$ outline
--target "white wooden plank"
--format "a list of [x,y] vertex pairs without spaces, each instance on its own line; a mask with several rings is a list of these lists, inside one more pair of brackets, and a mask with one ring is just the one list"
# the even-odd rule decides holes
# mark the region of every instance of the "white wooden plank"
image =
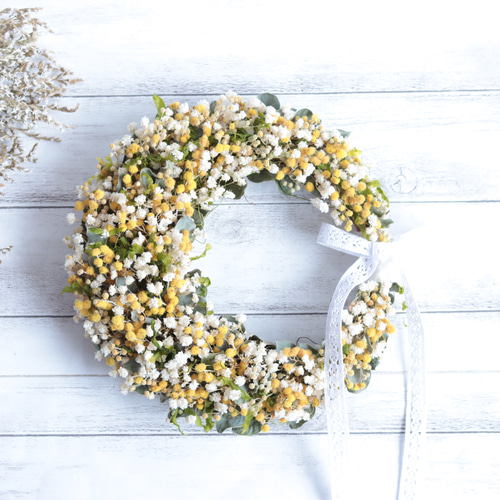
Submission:
[[[94,359],[95,351],[90,341],[84,337],[82,326],[74,323],[73,318],[41,317],[3,317],[1,321],[0,342],[4,347],[0,352],[0,376],[106,375],[108,370],[105,364]],[[489,352],[500,352],[500,312],[431,313],[423,314],[427,346],[426,367],[429,372],[469,372],[495,369],[495,365],[485,362],[482,356],[471,355],[470,348],[475,341],[472,333],[481,331],[481,343],[488,346]],[[247,331],[267,340],[296,340],[300,337],[307,337],[317,344],[323,340],[326,314],[281,315],[249,315],[247,321]],[[403,325],[404,315],[398,315],[395,320],[398,330],[391,340],[376,373],[404,371],[405,367],[404,349],[407,335]],[[22,342],[12,342],[8,339],[22,339]]]
[[[339,95],[280,95],[281,100],[299,108],[307,107],[320,114],[326,127],[352,130],[351,144],[364,151],[367,161],[374,162],[373,175],[381,181],[391,201],[471,201],[500,200],[500,179],[492,159],[499,154],[500,134],[500,101],[498,92],[477,93],[454,93]],[[0,199],[0,206],[73,206],[76,195],[75,189],[95,173],[96,157],[108,155],[110,142],[124,136],[129,122],[139,122],[143,116],[153,116],[156,111],[151,97],[99,97],[90,99],[69,99],[69,105],[80,103],[80,109],[75,114],[60,116],[61,120],[76,128],[60,134],[63,143],[45,143],[40,145],[37,154],[38,160],[29,174],[15,175],[15,182],[5,188],[6,196]],[[289,202],[291,198],[280,195],[272,182],[248,188],[248,198],[254,202]],[[213,99],[209,96],[169,96],[164,96],[166,103],[178,100],[194,104],[202,98]],[[225,92],[228,87],[221,87],[219,93]]]
[[[277,312],[310,313],[325,312],[338,279],[354,258],[315,244],[320,222],[329,220],[310,205],[257,205],[250,208],[246,205],[220,206],[205,222],[214,249],[202,260],[195,262],[212,281],[209,297],[214,302],[216,312],[248,313]],[[491,222],[500,216],[500,203],[446,203],[442,204],[395,204],[392,211],[395,224],[394,237],[423,224],[424,235],[410,249],[413,256],[405,270],[413,280],[412,288],[422,311],[498,310],[500,301],[500,268],[491,264],[491,251],[496,245],[496,236],[491,230]],[[71,230],[65,221],[66,209],[0,209],[0,247],[15,245],[13,250],[3,261],[0,277],[0,292],[1,314],[7,316],[29,315],[33,316],[72,315],[71,296],[59,296],[67,278],[62,264],[67,250],[60,240]],[[232,273],[226,272],[230,262]]]
[[[499,71],[496,61],[500,52],[500,38],[496,29],[494,4],[488,0],[478,0],[472,10],[465,4],[424,0],[413,6],[403,6],[392,0],[338,4],[331,15],[331,2],[318,0],[312,9],[306,8],[302,2],[254,0],[250,3],[237,0],[218,1],[217,8],[200,0],[177,2],[150,1],[147,8],[138,8],[135,1],[87,0],[71,7],[56,0],[44,0],[41,17],[51,25],[56,34],[44,37],[43,43],[57,54],[57,60],[83,78],[83,82],[70,91],[74,95],[111,95],[163,93],[218,93],[227,85],[241,93],[280,92],[368,92],[393,90],[498,89]],[[9,5],[21,7],[41,5],[37,0],[16,0]]]
[[[1,433],[7,435],[69,434],[73,435],[96,434],[174,434],[179,433],[174,426],[166,423],[167,406],[134,394],[123,396],[119,391],[119,382],[106,377],[1,377],[0,382],[0,397],[4,403],[0,411]],[[429,432],[497,432],[500,427],[500,400],[497,389],[500,383],[500,372],[431,373],[427,374],[427,427]],[[404,378],[402,374],[376,373],[368,390],[359,395],[348,395],[350,430],[355,433],[372,432],[399,432],[404,426],[405,397],[404,392]],[[309,433],[326,432],[326,425],[322,414],[301,428],[300,432]],[[204,433],[196,426],[183,425],[182,419],[180,423],[185,433]],[[295,433],[284,426],[273,426],[272,432],[283,433]]]
[[[44,437],[0,438],[3,452],[0,456],[0,496],[9,500],[36,498],[40,500],[66,500],[70,491],[72,500],[103,498],[114,500],[139,497],[198,498],[201,493],[207,498],[223,498],[236,495],[243,500],[258,498],[265,500],[280,498],[323,500],[330,495],[327,440],[325,435],[265,436],[249,439],[238,436],[212,438],[160,436],[117,436],[104,437]],[[422,498],[452,498],[456,500],[495,500],[500,493],[499,454],[489,451],[500,447],[500,436],[496,434],[430,434],[428,438],[427,464],[421,488]],[[375,500],[396,499],[402,437],[398,435],[353,435],[351,439],[352,458],[346,469],[347,480]]]

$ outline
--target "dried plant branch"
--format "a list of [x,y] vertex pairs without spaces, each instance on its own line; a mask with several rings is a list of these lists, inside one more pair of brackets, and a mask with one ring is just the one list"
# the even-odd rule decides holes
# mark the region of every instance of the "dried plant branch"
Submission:
[[[34,154],[38,142],[25,152],[20,137],[26,136],[36,141],[60,141],[57,137],[45,136],[35,133],[32,129],[42,122],[62,129],[71,128],[50,117],[49,111],[73,112],[77,109],[58,105],[50,100],[62,96],[67,86],[81,80],[70,77],[72,73],[60,66],[48,52],[37,47],[36,42],[41,30],[51,31],[45,23],[32,15],[39,9],[9,9],[0,10],[0,188],[4,186],[6,181],[12,182],[9,172],[27,170],[23,163],[36,161]],[[0,195],[4,194],[0,189]]]
[[[78,108],[69,108],[56,104],[52,99],[61,97],[67,86],[81,80],[72,78],[72,73],[59,65],[48,52],[37,47],[36,42],[41,30],[52,32],[46,24],[33,16],[40,8],[14,9],[8,8],[0,11],[0,195],[4,195],[3,188],[6,182],[12,182],[10,175],[13,171],[28,171],[23,163],[37,161],[34,153],[39,141],[60,141],[59,138],[39,134],[33,130],[36,125],[44,123],[62,129],[70,127],[61,123],[50,116],[50,111],[73,112]],[[25,150],[21,140],[23,136],[37,141]],[[0,249],[0,254],[5,254],[11,247]]]

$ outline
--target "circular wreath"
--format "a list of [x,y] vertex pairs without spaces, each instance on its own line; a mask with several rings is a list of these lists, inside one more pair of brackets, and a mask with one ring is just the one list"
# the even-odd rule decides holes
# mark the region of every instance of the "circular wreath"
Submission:
[[[290,195],[303,189],[313,205],[325,213],[329,212],[335,224],[375,242],[388,240],[388,202],[379,182],[370,178],[369,169],[361,160],[360,151],[347,145],[348,132],[324,129],[318,116],[307,109],[296,110],[280,104],[276,96],[267,93],[246,101],[232,92],[209,104],[205,100],[192,107],[175,102],[167,106],[159,96],[153,96],[158,112],[153,122],[144,117],[139,125],[128,125],[129,134],[110,146],[112,152],[98,163],[96,176],[80,187],[75,209],[83,212],[81,224],[66,242],[73,252],[65,261],[70,276],[64,291],[75,294],[76,321],[84,320],[85,335],[95,344],[97,359],[105,358],[112,377],[122,377],[122,393],[134,392],[169,402],[168,420],[179,427],[180,416],[208,431],[215,426],[219,433],[230,427],[234,433],[250,435],[268,431],[271,420],[297,428],[312,418],[324,395],[324,348],[303,343],[270,342],[245,334],[245,315],[216,317],[206,295],[211,280],[192,267],[192,261],[207,254],[189,257],[195,239],[204,235],[204,220],[223,198],[241,198],[248,182],[276,181],[281,192]],[[342,317],[345,381],[348,391],[359,392],[365,388],[385,346],[388,336],[396,330],[388,319],[394,312],[395,293],[400,291],[398,284],[370,281],[362,284]],[[77,217],[70,213],[67,222],[74,223]]]

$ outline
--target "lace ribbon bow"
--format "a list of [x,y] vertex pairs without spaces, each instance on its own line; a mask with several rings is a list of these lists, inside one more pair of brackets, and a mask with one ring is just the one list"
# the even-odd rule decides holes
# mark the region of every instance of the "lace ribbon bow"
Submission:
[[[345,272],[338,284],[329,307],[326,330],[325,361],[325,392],[326,412],[330,449],[330,466],[332,470],[332,500],[348,499],[344,470],[345,463],[347,459],[347,440],[349,431],[345,393],[342,336],[342,311],[349,293],[356,287],[370,278],[382,261],[397,261],[398,245],[394,243],[374,243],[328,224],[322,224],[317,243],[339,251],[358,256],[358,260]],[[400,272],[407,308],[409,343],[407,359],[408,369],[406,392],[406,419],[404,452],[399,481],[398,500],[408,500],[416,498],[416,487],[426,423],[425,398],[424,340],[423,327],[419,311],[405,276],[401,270]]]

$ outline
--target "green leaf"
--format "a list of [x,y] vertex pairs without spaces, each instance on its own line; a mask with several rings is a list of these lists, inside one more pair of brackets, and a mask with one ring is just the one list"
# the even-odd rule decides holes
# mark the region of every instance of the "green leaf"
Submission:
[[275,346],[276,344],[276,350],[279,351],[283,351],[283,349],[288,348],[286,347],[293,348],[295,347],[295,344],[292,342],[288,341],[276,341]]
[[134,374],[138,372],[141,366],[135,359],[131,359],[131,360],[124,364],[122,366],[128,370],[130,372]]
[[261,431],[262,426],[257,420],[253,419],[249,422],[248,427],[240,426],[242,427],[232,427],[233,434],[234,433],[239,435],[252,436],[253,436],[257,434]]
[[350,150],[349,150],[347,154],[347,156],[357,156],[361,155],[362,151],[357,149],[358,148],[354,148]]
[[196,228],[196,224],[194,220],[190,217],[188,216],[183,216],[177,223],[175,227],[175,228],[181,232],[184,230],[188,230],[190,234],[190,237],[192,237],[192,233]]
[[210,114],[213,114],[214,113],[217,102],[216,101],[212,101],[210,104],[209,108],[210,112]]
[[214,427],[214,423],[211,416],[209,415],[205,420],[205,425],[203,426],[206,433],[207,431],[207,433]]
[[259,183],[268,181],[273,180],[275,180],[277,174],[273,174],[266,169],[264,169],[260,171],[249,175],[247,177],[248,180],[254,183]]
[[[306,423],[309,422],[306,420],[301,420],[297,422],[287,422],[287,425],[292,429],[297,429],[301,427]],[[311,415],[311,419],[313,417],[316,411],[316,408],[312,406],[310,409],[305,408],[305,411]]]
[[344,344],[343,347],[343,354],[348,355],[350,351],[350,344]]
[[213,247],[209,244],[211,243],[207,243],[204,251],[201,255],[194,257],[193,257],[189,260],[193,261],[197,260],[206,256],[207,252]]
[[222,433],[228,428],[242,427],[244,420],[244,416],[240,415],[233,417],[228,413],[222,415],[220,420],[215,423],[217,432]]
[[153,99],[157,109],[157,117],[161,117],[163,115],[162,108],[166,109],[167,106],[165,104],[162,98],[161,99],[158,95],[154,94],[153,97]]
[[152,187],[150,186],[155,183],[153,179],[154,175],[152,171],[148,168],[143,168],[140,173],[140,180],[142,185],[147,188]]
[[331,166],[329,164],[325,164],[321,163],[316,168],[323,171],[327,170],[331,170]]
[[103,236],[103,229],[101,228],[87,228],[87,232],[86,233],[87,237],[87,241],[90,243],[104,242],[108,239],[107,238]]
[[278,187],[282,194],[289,196],[293,196],[293,194],[290,187],[287,185],[288,183],[289,182],[287,178],[286,178],[281,181],[276,181]]
[[123,187],[123,178],[126,174],[124,173],[119,176],[117,184],[117,189],[116,189],[118,193],[122,191]]
[[303,108],[296,112],[295,116],[298,117],[306,117],[309,119],[311,119],[313,115],[313,112],[310,110],[306,108]]
[[242,198],[245,192],[247,185],[239,185],[233,181],[229,181],[227,184],[223,184],[223,186],[227,191],[231,192],[235,195],[234,199],[238,200]]
[[[366,370],[366,371],[360,368],[353,368],[354,374],[351,376],[348,375],[347,378],[354,384],[356,384],[362,381],[365,383],[365,388],[361,389],[355,391],[351,389],[347,389],[351,392],[357,394],[364,391],[368,386],[371,379],[371,372],[370,370]],[[362,380],[362,375],[367,375],[367,378]]]
[[301,420],[299,421],[287,422],[288,427],[294,430],[298,429],[308,422],[305,420]]
[[117,287],[126,286],[127,286],[128,290],[132,292],[133,293],[137,293],[139,290],[137,285],[134,281],[131,285],[126,285],[126,278],[124,277],[118,277],[115,282]]
[[234,316],[230,315],[223,315],[219,317],[221,318],[225,318],[228,322],[235,324],[240,327],[241,331],[245,333],[246,329],[243,323],[240,323]]
[[339,129],[338,130],[338,131],[344,139],[345,138],[346,138],[350,136],[351,132]]
[[262,102],[267,106],[271,106],[275,108],[278,112],[280,110],[281,106],[279,100],[274,94],[268,93],[263,93],[258,96],[258,99]]
[[165,273],[168,272],[171,263],[173,258],[171,254],[162,253],[158,253],[160,254],[157,254],[157,262],[159,269],[161,273]]
[[388,205],[389,205],[389,200],[385,193],[380,186],[376,188],[377,191]]
[[192,217],[195,223],[198,228],[203,228],[204,224],[204,220],[205,216],[209,213],[207,210],[202,210],[198,208],[194,212]]
[[134,392],[135,392],[141,395],[145,395],[144,394],[147,389],[147,386],[143,385],[139,386],[137,386]]
[[386,228],[390,226],[390,225],[394,223],[394,222],[392,219],[388,218],[382,218],[380,219],[381,225],[382,227]]
[[242,388],[235,383],[230,377],[221,377],[220,379],[223,383],[223,385],[227,386],[233,389],[234,390],[239,390],[241,393],[243,399],[247,401],[249,401],[252,399],[250,395]]
[[141,245],[137,244],[133,244],[133,245],[129,247],[128,252],[129,256],[132,257],[135,255],[141,255],[144,251],[144,249]]
[[112,236],[114,236],[124,231],[122,229],[118,227],[119,228],[115,228],[109,231],[109,235]]
[[178,409],[175,410],[175,411],[170,417],[171,422],[176,426],[181,434],[185,436],[185,435],[182,431],[179,424],[178,425],[177,419]]

